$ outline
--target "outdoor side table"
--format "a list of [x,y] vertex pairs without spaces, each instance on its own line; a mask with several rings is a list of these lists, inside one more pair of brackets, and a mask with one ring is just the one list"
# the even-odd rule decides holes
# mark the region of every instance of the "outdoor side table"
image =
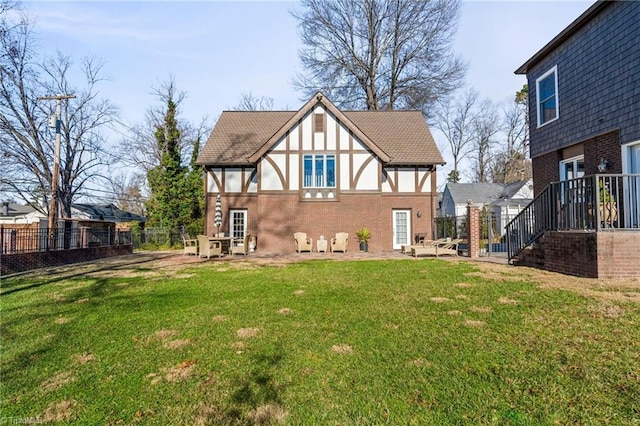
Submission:
[[328,240],[324,239],[325,240],[318,239],[317,242],[317,252],[322,252],[326,253],[327,250]]

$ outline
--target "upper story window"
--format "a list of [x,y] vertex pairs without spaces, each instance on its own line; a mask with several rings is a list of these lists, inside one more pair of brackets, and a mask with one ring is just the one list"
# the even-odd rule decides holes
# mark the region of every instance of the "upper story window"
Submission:
[[537,107],[538,127],[542,126],[558,118],[558,100],[557,65],[552,68],[536,80]]
[[305,188],[335,188],[335,155],[317,154],[305,154],[303,161],[303,183]]

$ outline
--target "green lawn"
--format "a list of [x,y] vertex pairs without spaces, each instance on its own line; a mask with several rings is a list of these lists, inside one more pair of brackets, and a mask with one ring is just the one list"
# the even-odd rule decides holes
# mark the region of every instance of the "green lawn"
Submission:
[[183,269],[140,268],[128,273],[100,273],[63,279],[21,277],[2,281],[1,312],[2,347],[0,424],[30,421],[57,421],[82,424],[191,424],[392,425],[495,424],[499,425],[580,424],[640,424],[640,304],[605,302],[563,290],[543,289],[512,267],[513,278],[492,279],[479,273],[472,263],[422,259],[354,262],[312,261],[275,267],[243,263],[212,262]]

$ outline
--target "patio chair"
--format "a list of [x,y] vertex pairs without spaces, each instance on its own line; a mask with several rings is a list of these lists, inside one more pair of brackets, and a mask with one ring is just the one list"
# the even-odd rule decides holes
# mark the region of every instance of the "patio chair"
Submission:
[[410,244],[402,245],[401,248],[400,252],[402,253],[411,254],[411,249],[415,247],[416,248],[434,246],[441,243],[445,243],[447,240],[447,238],[440,238],[442,239],[432,240],[424,240],[424,239],[420,242],[416,244]]
[[333,252],[340,251],[346,254],[348,243],[348,233],[338,232],[335,237],[331,239],[331,251]]
[[300,253],[305,251],[312,253],[312,238],[307,237],[307,234],[303,232],[294,232],[295,252]]
[[184,249],[183,255],[187,255],[192,254],[197,256],[198,254],[198,240],[196,239],[192,239],[187,236],[183,236],[182,239],[183,239]]
[[243,239],[234,239],[231,244],[230,249],[230,254],[232,255],[237,254],[248,255],[250,251],[250,242],[252,238],[252,234],[246,234]]
[[460,239],[455,239],[455,240],[440,242],[427,246],[423,247],[411,247],[411,256],[417,257],[422,255],[438,257],[442,255],[449,255],[458,256],[458,245],[463,241]]
[[207,257],[209,260],[211,256],[215,256],[222,257],[222,246],[220,241],[211,241],[208,236],[204,235],[198,235],[199,257]]

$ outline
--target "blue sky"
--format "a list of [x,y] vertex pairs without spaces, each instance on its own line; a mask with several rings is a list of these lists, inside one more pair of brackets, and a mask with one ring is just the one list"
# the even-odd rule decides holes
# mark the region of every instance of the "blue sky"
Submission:
[[[251,92],[255,95],[274,98],[274,107],[280,109],[298,109],[304,102],[290,84],[299,66],[297,53],[300,46],[296,21],[289,12],[298,4],[284,1],[195,1],[189,2],[167,1],[84,1],[80,2],[44,1],[28,2],[24,2],[37,18],[36,29],[43,49],[52,53],[58,50],[73,57],[77,64],[84,56],[94,56],[104,61],[104,74],[110,79],[102,86],[101,93],[120,107],[122,121],[130,125],[142,121],[146,108],[157,103],[149,91],[174,75],[178,88],[188,94],[182,106],[183,117],[195,122],[205,115],[214,120],[222,110],[236,106],[242,93]],[[454,50],[469,64],[467,84],[479,91],[482,96],[499,102],[511,99],[526,81],[524,77],[513,75],[515,70],[590,6],[594,1],[488,1],[468,0],[463,2]],[[436,140],[442,148],[447,143],[436,134]],[[119,142],[117,133],[112,142]]]

